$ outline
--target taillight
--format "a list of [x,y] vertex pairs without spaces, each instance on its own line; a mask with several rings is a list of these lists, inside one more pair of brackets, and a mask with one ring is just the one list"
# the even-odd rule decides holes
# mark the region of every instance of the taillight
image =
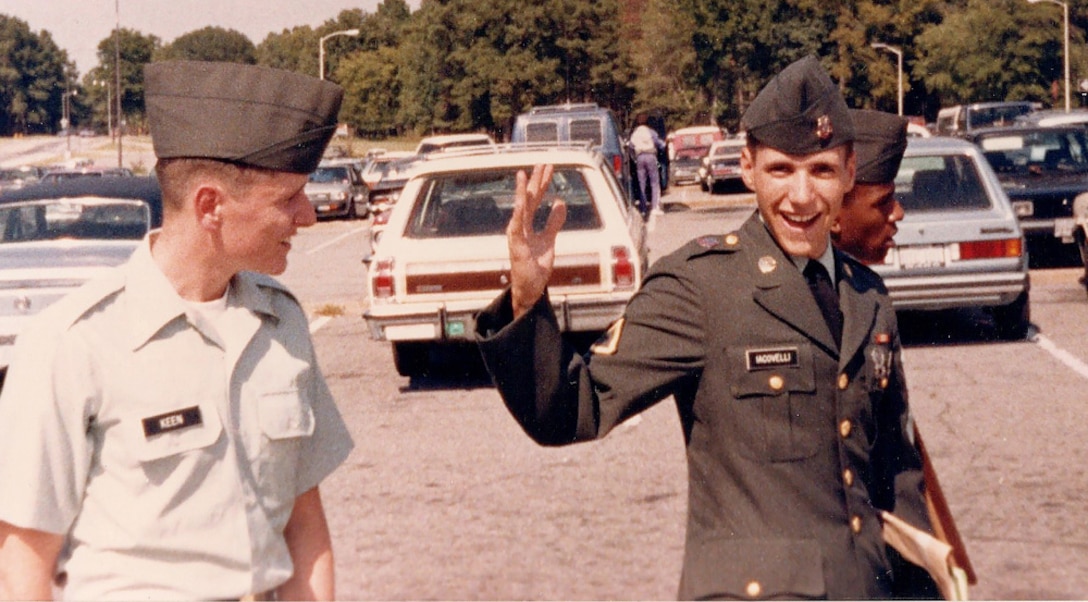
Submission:
[[395,293],[395,283],[393,273],[393,258],[378,260],[374,265],[374,274],[372,278],[372,289],[373,299],[388,299],[393,297]]
[[1020,257],[1023,251],[1021,238],[1007,239],[975,241],[959,243],[959,260],[984,259],[1016,257]]
[[617,288],[632,288],[636,285],[635,274],[635,266],[631,260],[630,252],[628,248],[624,246],[614,246],[612,249],[612,273],[614,286]]
[[383,210],[376,213],[374,217],[373,224],[376,225],[386,225],[389,220],[389,215],[390,211]]
[[613,158],[613,166],[614,172],[617,177],[621,177],[623,173],[623,167],[624,169],[623,161],[623,157],[620,155],[614,155]]

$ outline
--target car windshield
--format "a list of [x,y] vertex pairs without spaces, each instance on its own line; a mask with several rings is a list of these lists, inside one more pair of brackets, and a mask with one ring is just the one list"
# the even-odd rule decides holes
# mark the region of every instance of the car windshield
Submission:
[[309,175],[309,182],[316,183],[340,183],[349,181],[348,167],[320,167]]
[[1014,123],[1017,117],[1032,112],[1031,104],[1020,104],[1002,105],[990,107],[972,107],[967,110],[970,129],[977,129],[986,127],[1010,125]]
[[0,243],[69,239],[107,239],[139,240],[148,232],[150,221],[149,207],[145,202],[136,200],[86,198],[74,198],[43,201],[29,201],[0,205]]
[[991,166],[999,174],[1042,174],[1047,172],[1082,173],[1088,171],[1088,136],[1085,132],[1077,130],[1037,130],[1025,132],[1003,132],[980,138],[978,142]]
[[[434,175],[425,181],[412,212],[406,234],[410,238],[436,238],[462,236],[503,235],[513,210],[517,168],[507,170]],[[563,231],[601,229],[601,222],[583,175],[577,168],[557,166],[548,193],[549,198],[560,197],[567,203],[567,217]],[[542,229],[550,211],[551,203],[546,201],[534,216],[534,228]]]

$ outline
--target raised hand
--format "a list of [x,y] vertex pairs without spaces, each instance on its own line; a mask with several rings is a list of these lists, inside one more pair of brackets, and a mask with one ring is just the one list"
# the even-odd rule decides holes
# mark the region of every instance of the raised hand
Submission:
[[507,233],[511,267],[511,294],[514,317],[518,317],[530,310],[543,294],[552,272],[555,256],[555,239],[566,220],[566,204],[558,198],[553,202],[549,217],[543,231],[537,233],[533,227],[533,216],[544,200],[544,196],[551,182],[553,171],[553,165],[535,165],[530,176],[520,170],[517,175],[514,211],[507,228]]

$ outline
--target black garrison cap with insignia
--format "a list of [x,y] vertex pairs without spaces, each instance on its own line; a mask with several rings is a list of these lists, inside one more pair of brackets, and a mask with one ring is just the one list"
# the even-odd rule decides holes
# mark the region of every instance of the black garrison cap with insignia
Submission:
[[741,124],[748,136],[763,144],[788,154],[799,155],[815,153],[854,141],[854,130],[847,106],[838,89],[815,57],[810,55],[789,65],[765,85],[742,117]]
[[907,120],[901,116],[879,111],[854,109],[850,111],[854,124],[856,138],[854,148],[856,153],[857,167],[856,182],[866,184],[885,184],[893,182],[900,166],[907,143]]
[[145,68],[145,99],[155,154],[159,159],[180,158],[200,158],[220,160],[278,171],[308,173],[315,170],[336,127],[343,91],[338,85],[294,72],[232,63],[187,61],[149,63]]

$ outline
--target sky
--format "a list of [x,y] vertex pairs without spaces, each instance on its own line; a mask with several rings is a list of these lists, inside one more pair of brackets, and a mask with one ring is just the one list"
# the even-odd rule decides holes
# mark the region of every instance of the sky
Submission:
[[[217,26],[238,31],[246,35],[255,45],[263,41],[267,34],[304,25],[315,27],[337,16],[341,10],[358,8],[368,13],[374,12],[381,0],[0,0],[0,13],[26,21],[33,32],[49,31],[57,45],[74,61],[81,76],[97,65],[97,47],[99,42],[110,35],[119,17],[121,27],[157,36],[165,45],[181,35],[208,26]],[[414,9],[418,7],[420,0],[409,0],[408,5]]]

